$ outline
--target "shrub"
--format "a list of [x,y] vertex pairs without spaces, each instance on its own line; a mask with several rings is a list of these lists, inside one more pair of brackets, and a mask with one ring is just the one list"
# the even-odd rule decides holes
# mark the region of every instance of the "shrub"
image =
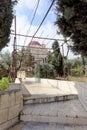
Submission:
[[36,77],[45,78],[55,78],[55,72],[53,66],[54,65],[46,64],[37,64],[37,65],[34,71]]
[[3,77],[1,81],[0,79],[0,91],[8,88],[9,84],[9,78],[5,77],[4,78]]
[[75,76],[81,76],[83,73],[83,68],[81,67],[78,67],[71,69],[72,75]]

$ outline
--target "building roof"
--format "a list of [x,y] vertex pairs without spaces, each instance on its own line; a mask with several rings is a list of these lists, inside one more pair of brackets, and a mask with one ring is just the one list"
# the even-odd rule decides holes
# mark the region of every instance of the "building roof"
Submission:
[[28,44],[30,45],[36,45],[41,46],[41,44],[37,41],[33,41]]

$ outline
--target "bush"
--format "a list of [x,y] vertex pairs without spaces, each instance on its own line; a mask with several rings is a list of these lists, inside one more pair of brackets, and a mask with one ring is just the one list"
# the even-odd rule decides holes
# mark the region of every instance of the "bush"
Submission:
[[83,73],[83,68],[81,67],[78,67],[71,69],[71,72],[73,76],[81,76]]
[[5,77],[4,78],[3,77],[1,81],[0,79],[0,91],[8,88],[9,84],[9,78]]
[[43,78],[55,78],[55,72],[53,66],[54,65],[46,64],[37,64],[37,65],[34,71],[36,77]]

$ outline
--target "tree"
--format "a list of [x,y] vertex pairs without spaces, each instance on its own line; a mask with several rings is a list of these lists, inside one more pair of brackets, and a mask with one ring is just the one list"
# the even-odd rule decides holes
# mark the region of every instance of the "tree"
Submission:
[[33,65],[33,58],[31,52],[30,54],[30,49],[28,48],[26,49],[24,49],[18,52],[17,59],[17,69],[18,67],[17,71],[18,70],[21,68],[26,68],[34,66]]
[[84,75],[84,71],[82,58],[80,57],[72,59],[68,59],[67,63],[69,75],[77,76],[81,76]]
[[31,52],[30,54],[30,49],[28,47],[23,57],[23,61],[22,62],[24,67],[32,67],[33,63],[32,65],[33,59]]
[[55,41],[52,46],[53,52],[52,61],[52,65],[53,65],[57,75],[62,76],[63,76],[63,59],[62,55],[60,51],[59,43],[56,41]]
[[52,64],[52,55],[50,51],[48,53],[47,60],[48,64]]
[[0,0],[0,50],[4,47],[6,46],[10,39],[9,34],[10,36],[10,30],[12,22],[13,16],[13,8],[14,4],[18,1],[14,0]]
[[[6,53],[0,53],[0,66],[1,72],[6,72],[4,73],[10,76],[11,72],[12,58],[12,56],[10,52],[8,51],[4,52]],[[1,76],[4,76],[4,74],[1,74]]]
[[48,64],[47,63],[43,64],[37,64],[34,71],[36,77],[41,78],[55,78],[55,73],[54,66],[52,64]]
[[57,14],[56,12],[57,16],[56,23],[60,29],[61,32],[64,36],[69,37],[72,39],[72,46],[71,48],[73,52],[78,53],[82,55],[87,55],[87,1],[85,0],[56,0],[56,8]]

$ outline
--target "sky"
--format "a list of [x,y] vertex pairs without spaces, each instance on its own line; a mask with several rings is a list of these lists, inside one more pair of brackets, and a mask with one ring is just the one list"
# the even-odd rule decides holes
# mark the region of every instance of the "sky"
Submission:
[[[36,31],[41,22],[49,7],[52,1],[53,0],[40,0],[40,2],[34,19],[33,23],[32,23],[30,31],[28,32],[30,25],[34,12],[35,9],[37,4],[38,0],[19,0],[17,4],[14,9],[14,13],[16,16],[16,29],[17,27],[16,33],[18,33],[26,35],[26,34],[29,35],[34,35],[34,34]],[[56,20],[55,9],[55,4],[51,9],[44,22],[39,30],[35,36],[39,36],[43,37],[54,38],[63,39],[63,36],[62,35],[58,35],[57,32],[58,31],[59,31],[58,27],[54,24]],[[31,40],[31,38],[24,39],[26,38],[24,37],[18,37],[17,35],[17,39],[16,44],[19,45],[24,45],[22,46],[26,45],[27,46]],[[37,41],[41,43],[42,44],[46,44],[46,47],[51,48],[53,41],[52,41],[37,39],[34,38],[33,41]],[[10,43],[7,45],[9,45],[6,49],[10,48],[11,51],[14,48],[12,47],[13,43],[14,36],[12,36],[11,34],[10,39]],[[13,20],[12,26],[11,29],[13,33],[14,30],[14,18]],[[67,51],[66,47],[65,45],[64,49],[65,47],[64,52],[65,50],[64,55],[66,55]],[[69,57],[73,57],[73,55],[70,51],[69,56]],[[63,42],[59,42],[60,46],[60,48]]]

